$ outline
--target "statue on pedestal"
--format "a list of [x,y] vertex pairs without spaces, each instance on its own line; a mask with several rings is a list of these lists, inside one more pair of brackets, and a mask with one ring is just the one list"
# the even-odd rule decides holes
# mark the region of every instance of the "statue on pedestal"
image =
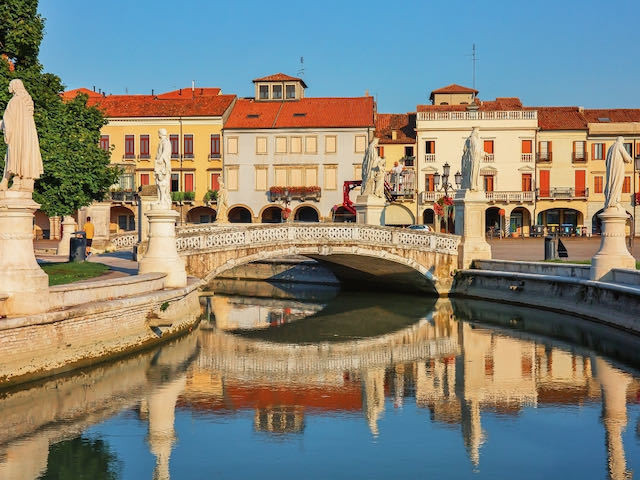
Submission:
[[34,118],[34,106],[32,98],[26,90],[21,80],[15,79],[10,81],[8,91],[14,95],[8,102],[0,127],[4,134],[4,140],[8,147],[5,159],[5,167],[3,176],[0,182],[0,190],[8,190],[9,180],[14,181],[11,190],[33,192],[34,180],[40,177],[43,172],[42,161]]
[[170,189],[171,177],[171,146],[166,129],[162,128],[157,132],[160,140],[158,147],[154,168],[154,175],[158,193],[158,202],[153,206],[160,209],[170,210],[172,206],[172,202]]
[[219,187],[217,196],[216,211],[216,223],[227,223],[228,221],[227,211],[228,207],[227,202],[227,191],[225,187],[223,179],[219,179]]
[[362,178],[361,195],[372,195],[380,198],[384,198],[384,160],[378,157],[377,150],[377,139],[375,139],[371,142],[370,142],[364,157],[361,172]]
[[624,163],[632,163],[631,157],[624,146],[624,137],[618,136],[614,144],[608,149],[606,157],[606,176],[605,199],[604,209],[613,208],[624,210],[620,203],[623,184],[625,176],[625,167]]
[[479,136],[479,127],[473,127],[470,136],[466,139],[463,150],[461,170],[462,178],[461,189],[467,189],[473,191],[477,191],[481,190],[479,179],[480,164],[483,157],[483,146]]

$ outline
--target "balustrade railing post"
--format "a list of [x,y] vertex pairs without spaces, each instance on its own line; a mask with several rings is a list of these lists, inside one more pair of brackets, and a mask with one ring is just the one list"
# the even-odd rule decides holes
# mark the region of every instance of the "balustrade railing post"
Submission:
[[296,227],[292,225],[286,225],[287,231],[287,237],[289,241],[294,241],[296,238]]
[[436,250],[437,240],[437,236],[435,235],[431,235],[429,245],[430,243],[429,247],[430,249],[435,251]]

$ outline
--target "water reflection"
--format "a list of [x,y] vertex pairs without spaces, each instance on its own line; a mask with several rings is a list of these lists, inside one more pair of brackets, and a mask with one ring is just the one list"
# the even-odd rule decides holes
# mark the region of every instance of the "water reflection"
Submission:
[[[629,478],[628,458],[637,462],[638,445],[623,443],[629,407],[638,403],[640,384],[627,365],[637,365],[637,339],[567,317],[487,303],[440,299],[434,304],[412,297],[320,294],[296,301],[283,293],[278,301],[253,293],[253,297],[220,294],[202,299],[204,318],[197,331],[157,350],[2,394],[0,403],[0,479],[56,478],[62,463],[93,457],[94,478],[116,478],[126,475],[127,464],[116,453],[121,450],[118,437],[96,438],[86,435],[91,426],[108,424],[113,416],[124,411],[132,413],[121,421],[147,424],[145,440],[155,463],[147,478],[189,478],[189,474],[170,468],[172,456],[190,454],[177,443],[176,415],[189,414],[198,429],[216,429],[218,425],[204,420],[211,417],[231,422],[249,412],[256,435],[245,448],[256,448],[269,439],[302,438],[315,426],[312,418],[330,416],[335,431],[346,436],[340,425],[347,418],[363,418],[372,438],[380,440],[394,435],[389,410],[411,416],[408,404],[427,414],[432,423],[457,430],[469,463],[480,477],[484,453],[530,413],[542,419],[546,411],[574,415],[577,408],[601,404],[600,431],[585,425],[584,435],[595,435],[606,453],[601,466],[611,479]],[[270,312],[295,308],[296,319],[267,328]],[[387,451],[390,461],[401,463],[402,443],[396,451]],[[438,442],[438,431],[422,432],[431,442]],[[447,462],[457,464],[454,450],[448,454]],[[425,417],[417,416],[413,422],[425,422]],[[546,439],[554,447],[555,438]]]

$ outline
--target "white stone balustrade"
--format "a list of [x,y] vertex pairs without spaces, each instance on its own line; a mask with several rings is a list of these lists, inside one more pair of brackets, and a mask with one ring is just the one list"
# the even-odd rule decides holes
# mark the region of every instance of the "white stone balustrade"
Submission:
[[519,110],[515,111],[459,111],[439,112],[418,112],[418,121],[431,121],[454,120],[537,120],[537,111],[533,110]]

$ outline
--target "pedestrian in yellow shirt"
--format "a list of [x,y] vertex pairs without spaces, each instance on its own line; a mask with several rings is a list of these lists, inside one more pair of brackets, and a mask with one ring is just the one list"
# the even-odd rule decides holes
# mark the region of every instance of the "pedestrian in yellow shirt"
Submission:
[[91,222],[91,217],[87,217],[86,222],[84,226],[84,230],[86,235],[86,255],[88,258],[91,254],[92,240],[94,236],[94,226]]

